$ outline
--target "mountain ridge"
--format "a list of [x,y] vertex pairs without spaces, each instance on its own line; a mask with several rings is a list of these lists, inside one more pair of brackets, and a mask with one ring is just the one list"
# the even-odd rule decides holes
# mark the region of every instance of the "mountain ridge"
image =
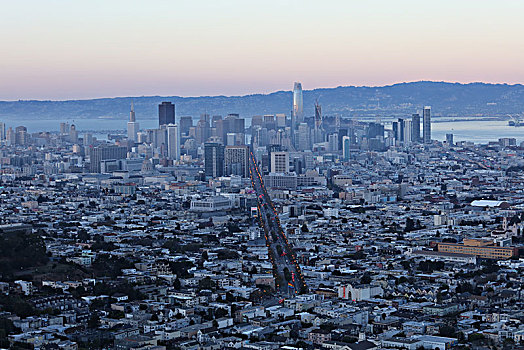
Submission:
[[[465,84],[461,83],[430,81],[416,81],[380,86],[340,86],[332,88],[318,88],[304,91],[304,110],[307,115],[313,115],[314,111],[313,107],[315,99],[320,98],[324,115],[338,115],[345,117],[403,116],[418,112],[425,105],[431,105],[435,115],[448,116],[502,116],[520,114],[524,111],[524,85],[518,84],[473,82]],[[225,115],[229,113],[237,113],[246,118],[259,114],[272,114],[281,113],[290,114],[291,108],[292,92],[281,90],[265,94],[198,96],[189,97],[173,96],[136,96],[106,97],[91,99],[58,100],[34,100],[0,101],[0,118],[40,118],[92,118],[109,117],[117,119],[124,119],[128,117],[130,102],[134,101],[137,118],[148,119],[156,118],[158,104],[163,101],[175,102],[177,116],[190,115],[197,117],[202,113]]]

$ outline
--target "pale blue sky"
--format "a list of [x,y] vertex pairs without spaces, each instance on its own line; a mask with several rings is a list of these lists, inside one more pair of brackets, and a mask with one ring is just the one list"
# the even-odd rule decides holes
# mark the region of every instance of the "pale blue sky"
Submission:
[[411,1],[376,0],[316,1],[197,1],[148,1],[0,0],[0,48],[0,99],[58,99],[137,95],[228,95],[291,89],[293,81],[302,81],[305,89],[343,85],[379,85],[416,80],[477,81],[519,83],[524,81],[524,46],[521,39],[524,32],[524,1],[475,1],[471,0]]

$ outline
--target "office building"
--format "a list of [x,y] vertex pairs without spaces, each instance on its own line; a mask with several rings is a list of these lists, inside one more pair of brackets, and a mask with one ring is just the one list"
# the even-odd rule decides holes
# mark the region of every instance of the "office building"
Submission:
[[224,175],[238,175],[246,178],[249,177],[249,150],[248,146],[226,146],[224,153],[224,161],[225,171]]
[[227,134],[231,133],[242,134],[236,137],[240,140],[243,140],[245,132],[245,119],[240,118],[238,114],[228,114],[225,118],[216,121],[216,136],[220,137],[223,143],[227,145]]
[[454,142],[453,134],[452,133],[448,133],[447,135],[446,133],[446,142],[448,146],[453,146]]
[[252,117],[251,122],[251,128],[255,128],[253,127],[258,126],[262,127],[263,125],[263,116],[261,115],[256,115]]
[[209,142],[204,144],[204,158],[205,176],[213,178],[225,175],[224,174],[224,147],[222,144],[214,142],[213,143]]
[[12,127],[9,127],[6,132],[6,141],[8,146],[12,146],[16,144],[16,134]]
[[67,135],[69,132],[70,127],[68,123],[62,122],[60,124],[60,134],[63,135]]
[[1,122],[0,123],[0,141],[4,141],[6,138],[6,127],[5,123]]
[[76,127],[73,123],[70,128],[69,134],[69,138],[71,143],[77,143],[78,141],[78,130],[77,132]]
[[274,173],[288,173],[289,171],[289,153],[287,152],[271,152],[271,160],[270,158],[271,166],[271,172]]
[[316,100],[315,105],[315,112],[314,123],[313,138],[313,142],[316,143],[324,142],[323,122],[321,106]]
[[28,143],[28,139],[27,128],[24,126],[19,126],[15,128],[15,144],[18,145],[25,145]]
[[116,160],[125,159],[127,156],[127,148],[125,147],[113,145],[103,145],[95,147],[89,148],[90,168],[91,173],[101,173],[101,162],[109,160]]
[[85,146],[89,146],[93,144],[93,135],[90,133],[85,133],[83,137],[83,145]]
[[343,138],[344,136],[348,136],[348,129],[342,129],[338,128],[338,149],[341,150],[343,149]]
[[518,249],[514,247],[503,247],[495,245],[492,240],[474,239],[464,239],[462,243],[444,243],[442,242],[438,243],[438,251],[446,253],[462,254],[476,256],[481,258],[501,260],[502,259],[508,259],[518,254]]
[[413,121],[405,119],[407,120],[403,120],[403,126],[402,130],[403,134],[402,140],[403,138],[403,145],[405,146],[409,146],[412,142],[412,122]]
[[286,126],[286,115],[284,114],[276,114],[276,124],[278,128],[285,128]]
[[173,103],[169,102],[162,102],[159,106],[159,126],[171,124],[175,124],[175,106]]
[[420,115],[418,114],[412,114],[412,120],[411,118],[412,124],[412,138],[411,136],[412,141],[417,143],[420,142]]
[[425,106],[423,110],[423,142],[427,144],[431,143],[431,107],[429,106]]
[[307,123],[300,123],[298,126],[298,131],[296,136],[297,138],[296,143],[297,141],[297,146],[298,150],[302,151],[311,149],[311,144],[310,129]]
[[400,118],[398,120],[397,140],[397,141],[402,142],[400,143],[404,142],[404,130],[405,126],[404,119]]
[[137,134],[139,130],[139,125],[136,121],[134,107],[133,101],[131,104],[130,117],[129,121],[127,124],[127,136],[130,141],[136,142],[137,140]]
[[190,130],[193,125],[193,120],[191,116],[182,116],[180,119],[179,123],[180,133],[182,135],[188,135]]
[[199,145],[206,142],[209,138],[211,135],[211,131],[209,126],[209,122],[204,119],[200,119],[197,123],[197,124],[195,128],[195,139],[196,141]]
[[179,160],[181,155],[180,146],[180,136],[179,127],[175,124],[168,124],[166,128],[167,136],[167,141],[168,157],[173,160]]
[[380,137],[384,137],[384,127],[382,124],[378,123],[370,122],[372,123],[369,123],[367,128],[366,137],[369,139]]
[[298,124],[298,123],[302,123],[304,121],[303,104],[303,99],[302,86],[300,82],[295,82],[294,84],[293,95],[293,110],[294,122]]
[[339,148],[338,147],[338,135],[337,133],[333,133],[328,136],[328,151],[331,152],[338,152]]
[[351,146],[350,137],[348,136],[343,136],[342,141],[342,143],[343,159],[346,160],[346,161],[350,159],[350,144]]

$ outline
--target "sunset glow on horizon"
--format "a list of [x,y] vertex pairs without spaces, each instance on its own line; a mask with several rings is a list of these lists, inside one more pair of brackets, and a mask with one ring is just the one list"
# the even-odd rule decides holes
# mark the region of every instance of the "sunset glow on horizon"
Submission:
[[161,95],[195,96],[206,95],[242,95],[292,89],[293,81],[301,81],[305,89],[346,85],[384,85],[407,81],[428,80],[459,82],[481,82],[524,83],[524,49],[522,45],[524,1],[446,1],[432,2],[410,1],[209,1],[42,1],[3,1],[0,19],[2,54],[0,58],[0,100],[37,99],[67,99],[122,96]]

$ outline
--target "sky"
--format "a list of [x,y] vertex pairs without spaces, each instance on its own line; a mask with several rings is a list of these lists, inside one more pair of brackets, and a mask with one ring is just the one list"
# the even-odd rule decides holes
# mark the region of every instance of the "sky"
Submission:
[[377,86],[409,81],[428,80],[460,82],[524,83],[524,48],[522,44],[524,0],[438,0],[324,0],[320,1],[300,0],[190,0],[184,1],[140,0],[0,0],[0,100],[37,99],[57,100],[123,96],[166,95],[190,96],[211,95],[242,95],[292,89],[294,81],[301,81],[304,89],[350,85]]

